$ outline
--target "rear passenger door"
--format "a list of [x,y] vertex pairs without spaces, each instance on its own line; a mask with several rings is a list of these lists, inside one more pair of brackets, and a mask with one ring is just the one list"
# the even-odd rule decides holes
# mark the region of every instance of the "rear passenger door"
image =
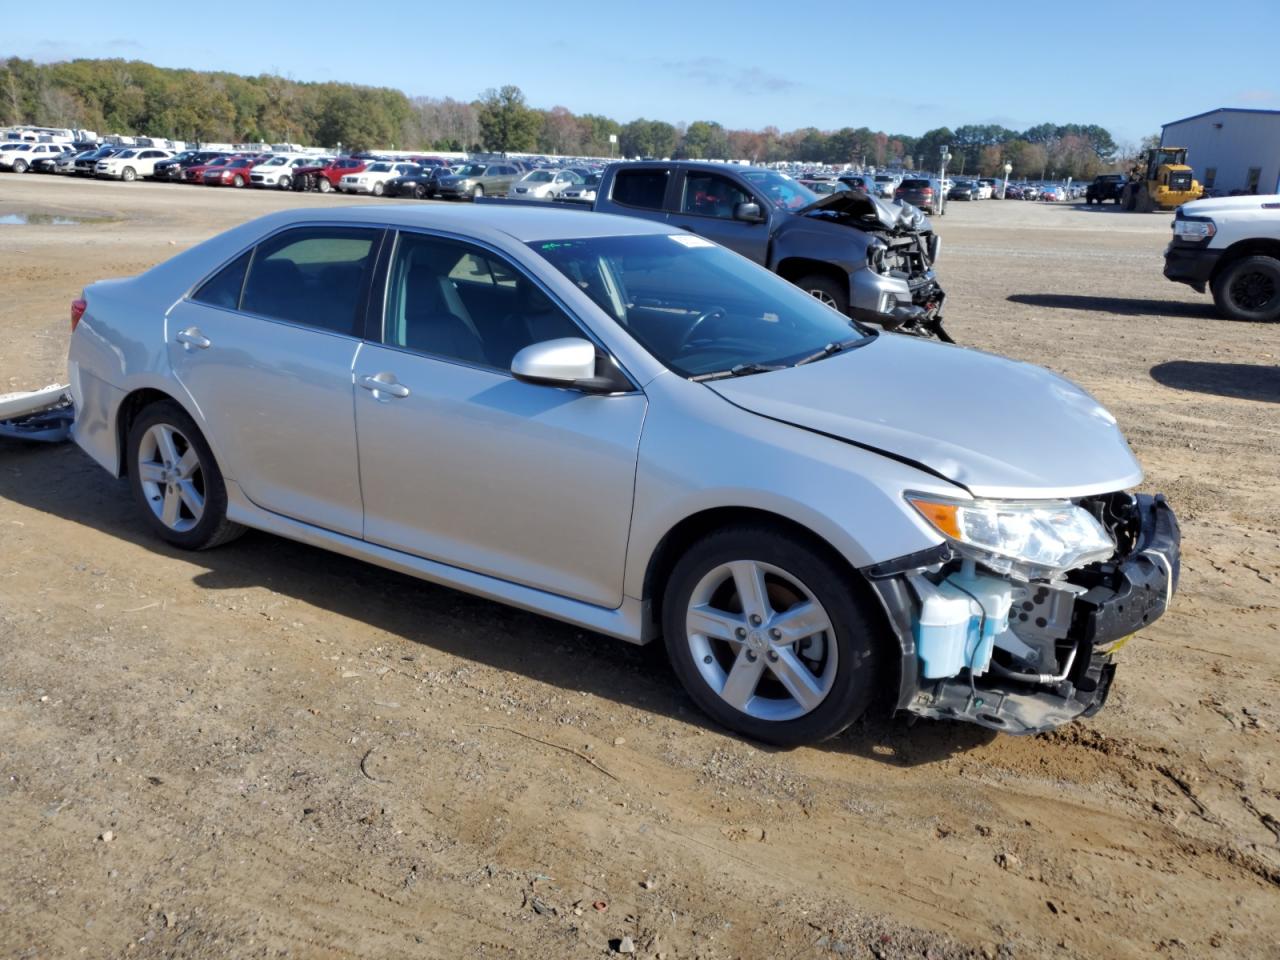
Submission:
[[645,166],[620,166],[614,173],[607,204],[596,204],[606,212],[638,217],[664,223],[668,222],[668,212],[666,202],[672,174],[671,168]]
[[166,325],[167,352],[174,374],[187,391],[228,482],[238,484],[246,497],[264,509],[358,538],[363,526],[352,397],[352,369],[360,346],[371,276],[384,232],[377,229],[318,225],[288,229],[269,237],[212,275],[169,312]]
[[[767,219],[771,206],[733,178],[705,170],[687,170],[684,175],[680,191],[679,212],[669,220],[673,225],[703,236],[761,264],[767,263],[770,231]],[[766,219],[761,222],[751,222],[735,219],[734,212],[739,203],[755,202]]]

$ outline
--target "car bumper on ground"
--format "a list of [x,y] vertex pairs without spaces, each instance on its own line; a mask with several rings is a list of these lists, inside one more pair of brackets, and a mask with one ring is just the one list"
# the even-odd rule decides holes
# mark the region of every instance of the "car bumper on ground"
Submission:
[[1166,248],[1165,255],[1164,276],[1171,281],[1188,284],[1199,292],[1203,293],[1221,257],[1221,250],[1177,245],[1172,243]]
[[[1064,640],[1073,644],[1075,653],[1062,680],[1038,683],[1003,677],[992,671],[972,679],[967,673],[941,680],[924,680],[913,636],[914,601],[900,562],[867,569],[868,580],[879,598],[902,651],[896,708],[922,717],[965,721],[1010,734],[1042,733],[1082,716],[1092,716],[1104,706],[1116,674],[1116,654],[1132,635],[1148,626],[1165,613],[1177,588],[1180,574],[1180,530],[1174,513],[1162,496],[1139,495],[1133,500],[1141,523],[1133,549],[1126,556],[1090,566],[1090,584],[1076,594]],[[920,556],[919,563],[938,562],[938,557]]]

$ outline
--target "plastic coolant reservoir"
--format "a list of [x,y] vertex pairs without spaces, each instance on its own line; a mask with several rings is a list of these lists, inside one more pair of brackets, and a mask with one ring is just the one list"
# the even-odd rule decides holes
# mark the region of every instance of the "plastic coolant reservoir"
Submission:
[[986,672],[991,656],[994,638],[1008,629],[1008,616],[1012,600],[1012,586],[1004,580],[977,573],[972,563],[967,560],[961,570],[936,586],[922,577],[912,578],[912,583],[921,599],[921,610],[915,626],[915,639],[925,679],[939,679],[953,677],[967,667],[975,676]]

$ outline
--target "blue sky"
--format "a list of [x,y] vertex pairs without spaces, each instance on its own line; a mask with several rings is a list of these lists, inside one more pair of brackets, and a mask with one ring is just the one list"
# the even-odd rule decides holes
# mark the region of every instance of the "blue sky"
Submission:
[[494,0],[401,3],[394,0],[316,0],[220,5],[218,16],[205,16],[200,4],[126,6],[66,0],[49,8],[33,3],[5,4],[0,53],[46,61],[84,57],[114,57],[251,74],[274,72],[299,80],[336,80],[397,87],[410,94],[473,99],[484,88],[514,82],[535,106],[606,114],[624,122],[640,116],[670,121],[717,120],[731,127],[863,126],[916,135],[942,124],[999,123],[1019,130],[1041,121],[1100,123],[1122,141],[1137,140],[1169,121],[1219,106],[1280,108],[1280,73],[1276,68],[1275,38],[1280,31],[1280,0],[1161,0],[1144,6],[1123,3],[1017,4],[964,7],[939,3],[797,3],[780,0],[523,3]]

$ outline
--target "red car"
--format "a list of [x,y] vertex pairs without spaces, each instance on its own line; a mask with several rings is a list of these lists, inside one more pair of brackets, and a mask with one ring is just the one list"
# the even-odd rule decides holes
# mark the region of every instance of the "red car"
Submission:
[[182,170],[181,176],[182,182],[198,184],[203,182],[203,175],[208,169],[225,165],[236,158],[232,155],[220,155],[205,163],[187,167]]
[[349,157],[340,157],[321,165],[300,168],[295,171],[292,182],[293,189],[297,191],[307,191],[316,190],[322,193],[328,193],[335,189],[342,176],[362,172],[368,166],[366,161]]
[[218,166],[210,165],[201,176],[201,182],[205,185],[243,187],[248,184],[251,168],[260,161],[255,157],[241,156],[230,158],[228,163]]

